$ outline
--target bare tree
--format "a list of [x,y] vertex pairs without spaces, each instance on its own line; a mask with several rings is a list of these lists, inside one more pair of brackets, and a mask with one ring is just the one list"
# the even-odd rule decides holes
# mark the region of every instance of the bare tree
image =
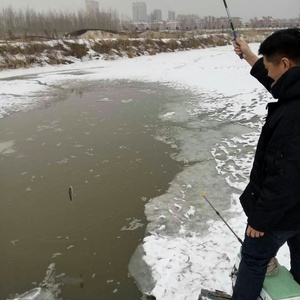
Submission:
[[10,6],[1,10],[0,13],[0,37],[10,36],[8,37],[25,36],[44,36],[48,37],[54,35],[61,36],[67,33],[81,29],[98,29],[119,31],[121,23],[117,11],[113,10],[105,11],[97,11],[89,13],[82,11],[75,12],[61,11],[54,11],[50,10],[46,12],[38,12],[35,10],[30,8],[15,10]]

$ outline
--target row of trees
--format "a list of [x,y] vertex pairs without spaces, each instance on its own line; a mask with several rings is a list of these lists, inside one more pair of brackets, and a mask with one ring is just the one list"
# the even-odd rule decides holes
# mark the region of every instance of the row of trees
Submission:
[[295,27],[299,27],[300,21],[300,19],[299,18],[287,19],[275,19],[270,16],[264,16],[260,19],[259,19],[256,17],[249,20],[249,26],[253,28],[274,28]]
[[79,29],[88,28],[110,30],[118,31],[120,27],[120,20],[116,11],[97,11],[88,13],[84,11],[72,12],[58,12],[54,11],[42,12],[38,12],[30,8],[15,10],[11,6],[0,10],[0,37],[37,36],[56,37],[60,37],[68,33]]

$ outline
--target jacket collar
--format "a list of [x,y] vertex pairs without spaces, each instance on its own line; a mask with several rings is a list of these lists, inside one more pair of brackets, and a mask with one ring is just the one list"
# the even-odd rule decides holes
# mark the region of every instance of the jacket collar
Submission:
[[277,81],[272,84],[271,88],[271,92],[273,96],[275,99],[279,99],[279,101],[286,100],[290,100],[296,98],[300,99],[300,66],[295,66],[297,67],[293,67],[284,73]]

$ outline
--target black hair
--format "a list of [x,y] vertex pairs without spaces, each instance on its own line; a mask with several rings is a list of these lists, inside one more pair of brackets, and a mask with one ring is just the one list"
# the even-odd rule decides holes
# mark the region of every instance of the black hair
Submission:
[[300,28],[290,28],[288,29],[278,30],[268,37],[260,46],[259,50],[259,54],[264,56],[270,61],[274,63],[279,63],[281,58],[285,57],[293,61],[295,64],[300,65]]

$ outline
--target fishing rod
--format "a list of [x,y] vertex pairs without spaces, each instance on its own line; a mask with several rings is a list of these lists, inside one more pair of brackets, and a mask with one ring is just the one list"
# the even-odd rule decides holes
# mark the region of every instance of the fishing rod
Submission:
[[[231,28],[234,39],[235,41],[238,36],[233,24],[233,22],[228,8],[226,0],[223,0],[224,5],[227,13],[228,18]],[[240,54],[239,56],[242,60],[243,58],[243,54]]]
[[202,197],[206,200],[211,207],[216,213],[224,223],[234,235],[240,243],[241,244],[243,244],[242,240],[238,237],[238,236],[229,225],[220,214],[214,207],[211,203],[207,198],[208,197],[206,197],[204,192],[201,192]]

